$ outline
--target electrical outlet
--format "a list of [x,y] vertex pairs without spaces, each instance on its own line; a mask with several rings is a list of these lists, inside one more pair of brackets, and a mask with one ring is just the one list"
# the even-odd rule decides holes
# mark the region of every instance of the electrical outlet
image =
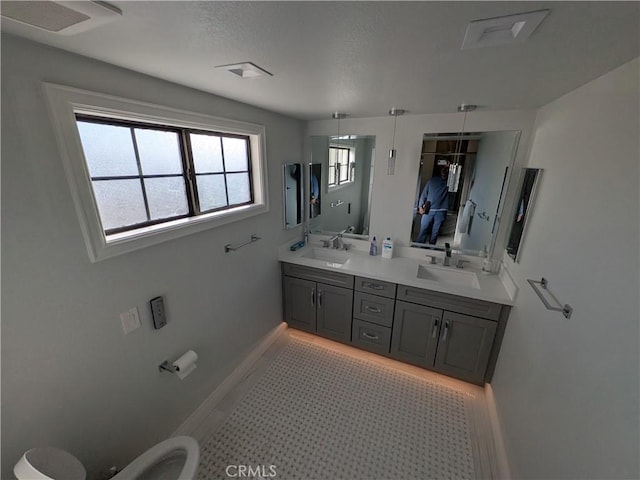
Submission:
[[120,314],[121,321],[124,335],[126,335],[140,327],[141,325],[139,314],[137,307],[134,307],[128,311]]
[[162,296],[154,298],[150,300],[150,305],[155,329],[159,329],[165,326],[167,322],[164,306],[164,301]]

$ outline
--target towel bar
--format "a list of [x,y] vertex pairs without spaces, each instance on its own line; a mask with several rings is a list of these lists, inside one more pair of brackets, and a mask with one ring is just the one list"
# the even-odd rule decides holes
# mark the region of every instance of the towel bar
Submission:
[[[528,279],[526,280],[531,286],[539,297],[547,309],[554,311],[561,311],[568,320],[572,315],[573,309],[570,305],[566,304],[562,305],[557,299],[548,289],[548,281],[543,277],[539,281]],[[549,295],[559,306],[555,306],[550,303],[543,294],[542,290],[546,291]],[[541,285],[541,289],[538,288],[537,285]]]
[[248,242],[235,246],[235,247],[230,244],[226,244],[224,248],[225,252],[226,253],[230,253],[229,252],[238,250],[238,249],[255,242],[261,239],[261,237],[256,236],[258,235],[253,234]]

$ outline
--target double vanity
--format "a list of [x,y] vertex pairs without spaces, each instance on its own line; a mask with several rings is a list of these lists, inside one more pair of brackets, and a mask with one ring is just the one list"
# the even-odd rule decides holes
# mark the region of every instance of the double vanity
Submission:
[[282,266],[285,322],[290,326],[479,385],[490,382],[495,366],[513,298],[498,275],[481,272],[478,261],[464,262],[464,268],[431,263],[422,249],[389,259],[369,255],[367,251],[352,249],[347,251],[324,248],[312,244],[293,252],[284,246],[278,255]]

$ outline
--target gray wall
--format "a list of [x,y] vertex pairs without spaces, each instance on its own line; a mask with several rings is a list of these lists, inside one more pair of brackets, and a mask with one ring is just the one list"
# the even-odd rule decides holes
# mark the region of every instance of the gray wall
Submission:
[[[11,469],[22,453],[33,446],[53,445],[70,451],[82,461],[92,476],[112,463],[121,466],[153,444],[171,434],[249,352],[252,347],[281,321],[281,299],[277,246],[299,234],[299,229],[287,232],[282,229],[282,163],[302,159],[302,123],[276,114],[8,36],[2,36],[2,465],[1,478],[12,478]],[[196,112],[266,125],[270,209],[269,213],[93,264],[89,261],[49,118],[42,87],[43,80]],[[157,365],[166,359],[173,359],[192,348],[201,356],[196,371],[182,382],[172,375],[158,373]],[[157,295],[165,295],[169,324],[160,331],[153,330],[147,301]],[[140,310],[143,327],[126,336],[122,335],[119,314],[135,306]],[[253,232],[263,239],[233,254],[224,254],[223,245],[247,241]]]
[[[529,219],[530,224],[521,247],[521,263],[515,264],[505,255],[505,263],[521,290],[512,311],[492,384],[514,478],[640,479],[639,460],[639,321],[639,205],[639,63],[637,59],[539,109],[527,166],[544,169],[537,198]],[[571,304],[575,310],[569,321],[560,313],[547,311],[525,280],[547,277],[550,289],[562,302]]]

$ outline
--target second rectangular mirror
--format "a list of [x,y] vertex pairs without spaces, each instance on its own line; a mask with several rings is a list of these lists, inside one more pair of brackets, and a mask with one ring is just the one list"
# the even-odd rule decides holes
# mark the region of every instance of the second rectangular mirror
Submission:
[[446,242],[455,248],[470,253],[483,251],[491,253],[499,225],[509,171],[513,164],[520,134],[520,131],[495,131],[461,134],[452,133],[424,134],[415,196],[414,213],[411,235],[412,247],[442,248]]
[[375,150],[375,136],[365,135],[342,135],[338,136],[315,136],[310,138],[311,151],[309,197],[310,233],[331,234],[342,232],[346,235],[357,238],[368,238],[373,161]]

